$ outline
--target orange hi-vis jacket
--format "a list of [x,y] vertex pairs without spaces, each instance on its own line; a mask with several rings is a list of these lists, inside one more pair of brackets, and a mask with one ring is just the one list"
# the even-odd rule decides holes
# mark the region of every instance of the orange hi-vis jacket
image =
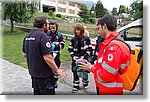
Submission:
[[96,86],[99,90],[99,94],[105,95],[119,95],[123,94],[123,81],[120,74],[119,74],[118,70],[119,70],[123,73],[125,73],[127,69],[128,63],[129,65],[130,55],[130,51],[127,45],[126,45],[122,42],[117,40],[113,40],[114,38],[119,37],[117,32],[113,32],[99,45],[100,49],[97,60],[96,64],[91,68],[91,72],[94,74],[94,78]]

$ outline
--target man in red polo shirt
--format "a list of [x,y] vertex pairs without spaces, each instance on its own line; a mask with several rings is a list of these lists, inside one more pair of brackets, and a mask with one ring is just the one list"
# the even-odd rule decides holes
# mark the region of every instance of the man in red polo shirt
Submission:
[[97,90],[97,94],[104,95],[114,95],[118,94],[119,95],[123,94],[123,82],[120,74],[119,71],[121,71],[121,73],[125,73],[127,69],[128,64],[130,59],[130,51],[128,47],[121,41],[117,40],[112,40],[116,38],[120,38],[118,31],[117,33],[116,31],[117,26],[117,22],[116,18],[110,15],[106,15],[100,19],[99,18],[96,29],[98,35],[99,33],[101,37],[105,39],[100,45],[99,44],[100,49],[97,60],[95,65],[93,65],[90,63],[80,63],[82,64],[81,69],[87,70],[91,69],[89,70],[94,74],[94,78]]

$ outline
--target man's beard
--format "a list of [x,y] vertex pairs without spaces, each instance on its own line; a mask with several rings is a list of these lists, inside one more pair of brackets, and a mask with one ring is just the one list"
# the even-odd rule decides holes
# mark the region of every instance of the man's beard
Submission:
[[44,29],[44,32],[47,33],[49,31],[46,29]]

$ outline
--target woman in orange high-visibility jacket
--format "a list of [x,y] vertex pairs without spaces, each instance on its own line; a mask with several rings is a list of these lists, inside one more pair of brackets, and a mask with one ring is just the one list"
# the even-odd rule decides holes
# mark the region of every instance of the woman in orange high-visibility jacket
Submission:
[[117,26],[117,24],[116,20],[113,16],[109,15],[106,15],[99,20],[97,26],[97,33],[101,35],[105,40],[99,45],[100,49],[97,60],[95,65],[91,65],[90,63],[84,64],[86,63],[80,63],[84,65],[81,65],[82,69],[87,70],[90,68],[90,71],[94,74],[94,78],[97,90],[97,94],[104,95],[119,95],[123,94],[123,81],[119,72],[124,73],[126,72],[127,68],[130,58],[130,51],[127,45],[125,45],[122,41],[116,40],[112,40],[117,37],[117,38],[120,37],[118,33],[115,31]]

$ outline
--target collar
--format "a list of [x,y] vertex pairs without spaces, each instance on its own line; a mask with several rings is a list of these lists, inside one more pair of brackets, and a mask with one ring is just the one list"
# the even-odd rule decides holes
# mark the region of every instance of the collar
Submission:
[[39,28],[33,27],[33,29],[31,30],[36,31],[43,31]]
[[51,30],[50,32],[52,35],[53,36],[57,36],[58,35],[58,31],[55,31],[54,34]]
[[120,34],[117,32],[111,32],[105,39],[102,43],[105,45],[109,44],[111,40],[118,36]]

